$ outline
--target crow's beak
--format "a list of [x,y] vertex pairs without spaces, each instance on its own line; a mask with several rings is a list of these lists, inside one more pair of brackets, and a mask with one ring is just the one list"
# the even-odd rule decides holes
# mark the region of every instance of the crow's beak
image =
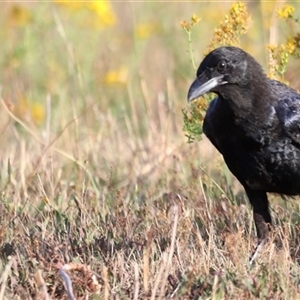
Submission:
[[198,98],[206,93],[211,91],[214,88],[220,85],[226,84],[227,82],[223,80],[224,76],[224,75],[217,76],[207,80],[207,77],[203,74],[202,74],[193,82],[189,89],[188,94],[188,102],[190,102]]

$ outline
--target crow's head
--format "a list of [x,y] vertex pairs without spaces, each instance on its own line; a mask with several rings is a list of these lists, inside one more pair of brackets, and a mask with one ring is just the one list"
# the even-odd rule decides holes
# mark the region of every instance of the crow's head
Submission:
[[197,71],[197,79],[192,84],[188,93],[188,101],[190,102],[198,98],[208,92],[213,92],[226,98],[232,97],[239,89],[247,86],[248,91],[251,92],[249,85],[257,82],[259,85],[259,78],[265,78],[265,76],[260,65],[256,61],[253,57],[241,49],[236,47],[221,47],[214,50],[207,55],[201,63]]

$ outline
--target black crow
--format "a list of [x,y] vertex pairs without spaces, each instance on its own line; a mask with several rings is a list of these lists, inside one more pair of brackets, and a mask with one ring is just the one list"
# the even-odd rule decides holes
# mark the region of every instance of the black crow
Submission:
[[188,93],[188,102],[192,101],[204,94],[210,92],[217,94],[216,98],[211,102],[205,116],[203,130],[206,135],[222,155],[227,165],[243,186],[252,206],[259,244],[268,237],[271,218],[268,207],[267,192],[289,195],[295,195],[300,194],[300,95],[293,89],[282,83],[268,78],[259,63],[250,55],[238,47],[220,47],[209,53],[201,63],[197,71],[197,78],[192,84]]

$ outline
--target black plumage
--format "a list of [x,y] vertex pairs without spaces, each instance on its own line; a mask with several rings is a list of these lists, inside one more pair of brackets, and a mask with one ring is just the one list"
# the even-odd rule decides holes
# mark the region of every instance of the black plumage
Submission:
[[267,224],[271,224],[271,218],[268,207],[267,192],[289,195],[295,195],[300,194],[300,96],[296,91],[284,84],[268,78],[259,64],[253,57],[241,49],[234,47],[220,47],[208,54],[201,63],[197,71],[197,78],[192,84],[188,93],[189,102],[208,92],[217,94],[216,98],[211,102],[206,114],[203,127],[204,132],[213,144],[223,156],[226,163],[231,171],[243,185],[253,209],[256,228],[259,241],[265,240],[268,236],[269,229]]

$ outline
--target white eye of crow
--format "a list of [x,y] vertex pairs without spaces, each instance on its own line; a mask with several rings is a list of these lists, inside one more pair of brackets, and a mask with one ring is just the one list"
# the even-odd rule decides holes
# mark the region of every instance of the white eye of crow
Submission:
[[224,61],[220,61],[219,63],[218,61],[217,68],[219,71],[224,71],[227,67],[227,63]]

